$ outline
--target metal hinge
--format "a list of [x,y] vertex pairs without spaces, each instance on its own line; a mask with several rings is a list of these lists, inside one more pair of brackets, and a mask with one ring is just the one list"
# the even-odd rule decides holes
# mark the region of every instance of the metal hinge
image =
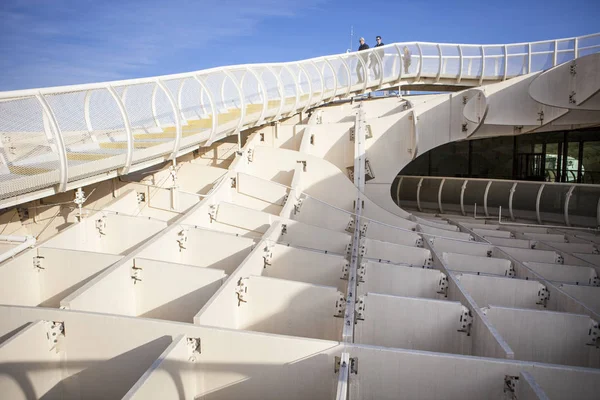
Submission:
[[536,302],[537,305],[541,305],[545,308],[547,307],[547,303],[550,297],[550,293],[547,288],[547,287],[541,284],[537,295],[538,299]]
[[467,333],[467,336],[470,336],[471,327],[473,322],[473,317],[471,312],[467,307],[463,306],[462,307],[462,311],[461,315],[459,319],[459,327],[458,332],[463,332]]
[[46,268],[42,266],[42,260],[46,257],[40,256],[34,256],[33,259],[33,266],[38,272],[45,269]]
[[315,135],[313,134],[311,134],[310,139],[310,144],[313,145],[314,145],[315,142],[314,138],[315,140]]
[[335,307],[334,317],[340,318],[344,318],[345,311],[346,307],[346,300],[343,293],[342,292],[338,292],[338,299],[336,300]]
[[55,349],[57,353],[59,351],[58,347],[60,338],[64,338],[65,332],[64,322],[56,321],[45,321],[46,325],[46,333],[49,346],[49,350]]
[[351,255],[352,248],[352,244],[350,242],[348,245],[347,243],[346,250],[346,258],[348,258],[349,259]]
[[106,223],[106,218],[107,217],[103,216],[95,221],[95,226],[98,231],[100,235],[106,235],[105,231],[106,229],[107,224]]
[[188,337],[187,340],[188,355],[188,359],[190,362],[194,362],[198,359],[197,358],[201,353],[201,339],[199,338]]
[[438,288],[436,292],[436,293],[445,295],[443,297],[447,297],[448,284],[448,280],[447,276],[443,273],[440,273],[440,276],[438,282]]
[[242,303],[246,303],[247,301],[246,302],[247,287],[243,281],[244,278],[239,278],[235,291],[237,297],[238,303],[238,308],[241,304]]

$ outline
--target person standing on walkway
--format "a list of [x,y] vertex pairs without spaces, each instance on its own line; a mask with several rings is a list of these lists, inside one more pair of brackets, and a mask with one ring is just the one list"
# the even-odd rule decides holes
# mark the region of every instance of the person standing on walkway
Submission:
[[[373,68],[376,80],[380,79],[380,75],[383,68],[383,59],[385,51],[383,49],[379,49],[378,51],[377,49],[377,56],[379,56],[379,61],[376,57],[372,60],[373,64]],[[384,46],[381,36],[376,36],[376,40],[377,44],[374,46],[375,48]]]
[[[366,80],[366,75],[367,71],[363,69],[362,63],[358,59],[356,69],[358,79],[358,83],[363,83],[365,78]],[[359,46],[358,51],[368,50],[370,48],[368,44],[365,43],[365,41],[364,37],[360,37],[359,41],[360,45]],[[361,56],[361,57],[366,67],[368,60],[368,55],[364,54],[366,55]],[[363,73],[360,71],[364,71],[364,79],[363,77]]]

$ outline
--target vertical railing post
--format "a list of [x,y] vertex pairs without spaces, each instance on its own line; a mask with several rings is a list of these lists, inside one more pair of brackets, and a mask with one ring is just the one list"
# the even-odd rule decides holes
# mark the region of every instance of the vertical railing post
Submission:
[[440,44],[437,44],[436,46],[438,51],[438,55],[439,61],[438,69],[435,81],[436,83],[439,82],[441,76],[442,68],[442,52]]
[[317,104],[322,102],[325,94],[325,83],[324,76],[322,72],[318,67],[314,61],[312,61],[312,64],[315,69],[317,72],[318,73],[321,84],[321,94],[318,102],[317,103]]
[[176,102],[168,88],[164,84],[160,79],[157,79],[156,82],[158,86],[162,89],[166,96],[172,108],[175,117],[176,131],[176,135],[172,153],[168,157],[169,160],[175,160],[179,151],[180,146],[181,142],[182,131],[181,122],[181,113],[177,106]]
[[265,115],[267,111],[268,107],[268,94],[266,86],[262,80],[256,72],[250,67],[245,67],[246,71],[242,77],[240,86],[243,90],[243,84],[246,74],[246,73],[250,73],[256,79],[257,83],[257,88],[262,94],[261,99],[262,97],[262,108],[259,117],[254,125],[255,126],[261,125],[264,121]]
[[84,117],[86,125],[86,127],[89,133],[93,132],[93,128],[90,116],[90,103],[92,91],[91,90],[87,90],[85,95],[84,102]]
[[402,78],[403,62],[403,56],[398,44],[394,45],[398,54],[399,66],[399,70],[397,80],[397,82],[400,82]]
[[282,67],[287,70],[290,75],[292,78],[295,88],[295,101],[293,106],[290,110],[286,115],[286,116],[290,116],[292,114],[296,112],[299,101],[299,93],[300,89],[299,84],[295,76],[296,75],[292,73],[292,71],[287,65],[283,65]]
[[182,78],[181,81],[178,86],[177,95],[177,105],[180,112],[181,118],[182,120],[186,121],[186,125],[187,123],[187,119],[183,111],[182,100],[182,92],[185,82],[186,78]]
[[44,96],[39,92],[36,97],[42,108],[52,128],[54,135],[53,135],[59,159],[59,177],[58,192],[62,192],[66,191],[66,187],[68,180],[68,165],[66,153],[66,149],[58,123],[52,110]]
[[464,66],[463,54],[461,45],[457,45],[459,56],[459,71],[457,81],[457,83],[460,83],[462,78],[463,72],[463,64]]
[[483,44],[481,47],[480,45],[481,59],[481,72],[479,81],[479,85],[483,85],[482,84],[484,78],[485,70],[485,50]]
[[484,212],[486,217],[489,217],[488,208],[488,196],[490,188],[493,182],[492,180],[489,180],[486,186],[484,194]]
[[527,73],[529,74],[532,72],[531,63],[532,56],[531,51],[531,43],[528,43],[528,51],[527,55],[528,59],[527,66]]
[[275,116],[272,120],[279,120],[281,117],[281,113],[284,105],[285,99],[285,95],[282,82],[281,79],[280,74],[276,74],[274,70],[271,66],[266,66],[266,69],[270,71],[275,77],[277,82],[278,90],[280,97],[280,104]]
[[508,64],[508,54],[507,47],[508,46],[504,45],[504,64],[503,81],[506,80],[507,76]]
[[305,75],[308,83],[309,88],[309,92],[308,94],[309,96],[306,104],[300,112],[302,113],[304,112],[310,107],[312,99],[313,93],[312,84],[312,80],[310,76],[307,71],[301,63],[298,63],[298,66],[301,72],[304,72]]
[[571,226],[571,224],[569,220],[569,205],[572,194],[575,188],[575,186],[574,185],[569,188],[569,189],[565,196],[564,209],[564,217],[565,223],[567,226]]
[[244,95],[242,90],[239,85],[236,81],[231,73],[227,69],[223,69],[223,73],[231,80],[235,88],[238,93],[240,104],[240,116],[237,127],[235,129],[233,133],[237,135],[238,143],[238,152],[242,152],[241,137],[241,127],[242,127],[246,112],[245,101]]
[[555,40],[554,43],[553,61],[553,66],[556,66],[557,64],[558,46],[558,40]]
[[545,186],[545,184],[541,184],[538,190],[538,192],[536,198],[536,215],[538,223],[539,224],[541,225],[542,223],[540,211],[540,205],[542,193]]
[[332,72],[333,78],[334,76],[333,80],[334,86],[332,95],[328,98],[328,102],[332,102],[335,97],[337,92],[338,83],[336,78],[336,74],[332,64],[331,63],[326,57],[325,59],[324,58],[325,62],[328,65]]
[[579,39],[576,37],[574,40],[574,57],[575,59],[579,57]]
[[125,175],[129,172],[132,162],[133,156],[134,140],[128,115],[124,105],[121,99],[118,95],[115,90],[110,84],[106,88],[110,94],[113,98],[119,109],[123,122],[125,128],[125,132],[127,137],[127,150],[125,163],[120,173],[121,175]]
[[[351,93],[352,85],[352,78],[349,66],[346,61],[341,55],[339,58],[347,73],[347,81],[348,79],[347,90],[345,96],[347,96]],[[337,73],[336,76],[337,78]]]
[[419,54],[419,65],[417,75],[415,79],[415,81],[419,82],[422,73],[423,65],[423,58],[422,49],[420,45],[420,43],[416,42],[416,46],[418,50]]

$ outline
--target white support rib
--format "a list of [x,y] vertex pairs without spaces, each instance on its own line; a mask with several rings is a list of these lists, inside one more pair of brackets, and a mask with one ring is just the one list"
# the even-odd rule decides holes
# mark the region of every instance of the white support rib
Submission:
[[120,172],[121,175],[125,175],[129,172],[132,162],[133,156],[134,140],[128,115],[124,105],[113,87],[107,84],[107,89],[113,98],[117,105],[121,114],[127,138],[127,150],[125,163],[123,167]]
[[241,143],[241,129],[245,116],[245,101],[244,97],[243,92],[231,73],[226,69],[224,69],[223,72],[232,82],[238,93],[240,104],[240,116],[238,122],[238,124],[235,129],[233,134],[236,134],[238,139],[238,151],[242,152],[241,151],[242,146]]
[[480,45],[481,57],[481,72],[479,80],[479,85],[482,85],[483,80],[485,73],[485,52],[483,44],[481,47]]
[[85,95],[84,102],[84,120],[85,118],[86,127],[89,133],[93,133],[93,128],[90,116],[90,103],[92,90],[87,90]]
[[212,143],[216,134],[217,129],[218,125],[218,114],[215,105],[214,99],[212,94],[208,88],[200,78],[199,76],[193,74],[193,78],[197,81],[201,88],[201,94],[204,90],[208,99],[211,112],[211,131],[208,138],[207,143]]
[[508,60],[508,54],[507,47],[508,46],[504,45],[504,69],[502,81],[503,79],[503,81],[507,79]]
[[460,200],[461,212],[463,216],[467,216],[466,215],[464,204],[464,194],[469,180],[465,180],[461,188]]
[[[340,56],[339,58],[347,73],[347,82],[348,80],[347,86],[347,90],[345,96],[348,97],[352,90],[351,74],[350,69],[344,57]],[[337,73],[336,75],[336,80],[337,78]]]
[[280,98],[280,104],[275,116],[273,119],[275,120],[279,120],[281,118],[281,114],[285,101],[284,91],[282,82],[279,74],[276,74],[272,67],[268,66],[265,68],[270,71],[275,77],[277,82],[278,90]]
[[312,63],[314,67],[317,71],[318,72],[321,83],[321,95],[317,104],[321,104],[323,101],[325,94],[325,81],[324,76],[321,70],[317,66],[315,61],[312,61]]
[[400,208],[400,189],[404,178],[405,177],[401,176],[398,183],[396,193],[397,204]]
[[184,114],[182,104],[182,91],[185,83],[185,79],[182,79],[180,83],[179,84],[177,94],[177,106],[180,112],[180,115],[181,119],[187,121],[187,119]]
[[382,86],[384,76],[383,65],[383,61],[379,55],[377,51],[374,50],[373,53],[375,56],[379,64],[380,77],[377,86],[380,87]]
[[[368,84],[369,73],[368,66],[369,62],[365,62],[357,53],[357,57],[362,64],[364,68],[365,74],[363,86],[361,93],[363,93],[366,91]],[[372,50],[367,50],[367,61],[370,61],[370,57],[372,54]]]
[[438,71],[436,75],[435,81],[436,83],[439,82],[441,76],[442,68],[442,61],[443,57],[442,56],[442,52],[440,44],[437,44],[436,47],[437,47],[439,60]]
[[458,50],[459,54],[459,72],[457,80],[457,83],[460,83],[462,79],[463,71],[463,65],[464,61],[463,56],[462,47],[461,45],[457,45]]
[[513,212],[513,203],[514,193],[516,192],[516,188],[518,184],[518,182],[514,182],[510,190],[509,199],[509,211],[510,217],[512,221],[516,221],[515,220]]
[[286,116],[290,116],[294,114],[297,110],[300,96],[299,98],[300,87],[297,79],[296,78],[295,74],[293,74],[291,69],[286,65],[282,65],[283,69],[287,70],[290,75],[291,76],[294,83],[295,89],[295,101],[293,106],[290,110],[286,115]]
[[569,189],[565,196],[564,209],[564,215],[565,223],[567,226],[571,226],[569,219],[569,207],[570,199],[574,190],[576,186],[574,185],[569,188]]
[[334,84],[333,92],[331,96],[329,97],[328,102],[330,102],[334,100],[336,96],[337,92],[338,82],[335,71],[332,64],[331,63],[326,57],[325,59],[324,58],[325,62],[328,65],[332,72]]
[[172,95],[168,89],[160,79],[157,79],[156,82],[158,86],[162,89],[166,96],[172,108],[173,113],[175,118],[176,130],[176,135],[172,153],[168,157],[169,160],[175,160],[180,148],[182,132],[180,113],[181,113],[177,106],[176,102]]
[[417,203],[417,207],[420,212],[422,212],[422,210],[420,202],[420,191],[422,186],[423,180],[421,177],[417,185],[417,191],[416,195]]
[[[254,76],[258,83],[258,87],[262,93],[262,99],[263,103],[262,107],[261,112],[257,121],[253,126],[257,126],[263,123],[268,107],[268,93],[264,82],[254,70],[250,66],[245,70],[250,73]],[[240,87],[244,88],[243,87],[243,83],[245,78],[245,73],[242,77]]]
[[575,59],[579,57],[579,41],[577,37],[574,40],[574,57]]
[[556,39],[554,42],[553,63],[553,66],[556,66],[557,64],[558,46],[558,42]]
[[398,54],[399,70],[396,82],[400,83],[401,79],[402,79],[403,63],[403,57],[402,52],[398,44],[395,44],[394,46]]
[[488,198],[489,190],[491,186],[493,181],[491,180],[489,180],[486,186],[484,194],[484,212],[487,218],[488,216],[489,218],[488,208],[487,203],[488,205]]
[[439,209],[441,214],[443,214],[442,199],[442,193],[444,184],[446,180],[444,177],[441,182],[438,191],[438,203]]
[[301,71],[305,74],[309,88],[309,96],[306,104],[300,112],[303,113],[309,108],[310,108],[311,103],[313,94],[312,81],[311,77],[310,76],[307,71],[301,63],[298,63],[298,66]]
[[542,192],[545,186],[545,184],[542,184],[538,190],[537,196],[536,199],[536,215],[538,223],[539,224],[541,225],[542,223],[540,212],[540,203]]
[[153,119],[157,128],[161,128],[162,129],[158,116],[156,105],[156,95],[158,90],[158,86],[155,81],[155,84],[153,88],[151,99],[151,107]]
[[66,191],[66,187],[68,180],[68,165],[65,146],[60,129],[55,116],[45,97],[40,92],[36,97],[42,108],[52,128],[55,143],[59,159],[59,175],[58,192],[62,192]]
[[417,47],[419,54],[419,65],[417,75],[415,79],[415,81],[419,81],[421,77],[423,66],[423,60],[422,49],[419,43],[417,41],[416,46]]
[[527,55],[528,59],[527,68],[527,72],[528,74],[532,72],[531,65],[531,57],[532,59],[531,50],[531,43],[529,43],[527,44],[528,48]]

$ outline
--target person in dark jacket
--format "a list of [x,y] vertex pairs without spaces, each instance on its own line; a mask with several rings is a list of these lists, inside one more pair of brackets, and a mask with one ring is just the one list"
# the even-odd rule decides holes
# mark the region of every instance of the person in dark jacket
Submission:
[[[372,64],[376,80],[380,79],[380,74],[383,67],[383,59],[385,51],[381,49],[377,51],[377,56],[379,56],[379,59],[373,55]],[[376,36],[376,40],[377,44],[374,46],[375,48],[379,47],[384,46],[381,36]],[[379,64],[381,61],[381,65]]]
[[[362,64],[359,59],[357,63],[356,70],[358,79],[358,83],[362,83],[366,77],[367,76],[363,77],[363,71],[364,71],[364,75],[366,75],[366,70],[364,70]],[[360,45],[359,46],[358,51],[368,50],[370,48],[368,44],[365,43],[365,39],[361,36],[359,40]],[[364,54],[366,55],[361,56],[362,59],[365,65],[366,66],[368,62],[368,55]]]

